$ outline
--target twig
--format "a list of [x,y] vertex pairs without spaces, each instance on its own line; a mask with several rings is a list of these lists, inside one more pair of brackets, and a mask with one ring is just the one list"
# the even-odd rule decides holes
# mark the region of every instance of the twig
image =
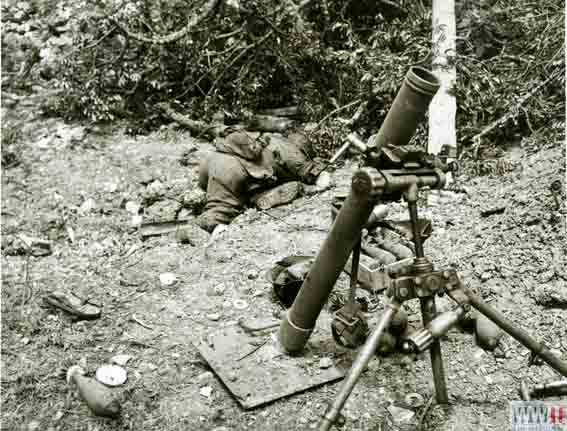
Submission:
[[349,108],[349,107],[353,106],[362,102],[362,100],[360,99],[356,99],[355,101],[351,102],[348,104],[338,108],[332,111],[328,114],[318,123],[316,129],[320,128],[323,123],[332,116],[336,114],[337,113]]
[[426,415],[432,404],[434,399],[434,395],[432,395],[429,399],[422,412],[419,418],[418,425],[417,429],[422,429],[423,423],[424,420]]
[[217,84],[227,71],[237,61],[246,53],[251,49],[264,42],[268,38],[274,34],[274,30],[270,30],[269,32],[260,39],[255,42],[248,45],[227,65],[215,80],[206,95],[210,95],[216,86]]
[[132,32],[113,18],[109,18],[121,31],[129,37],[140,42],[155,44],[166,44],[174,42],[189,34],[194,27],[204,20],[207,19],[221,2],[223,0],[210,0],[205,7],[203,11],[200,15],[194,16],[188,22],[184,28],[178,31],[172,33],[166,36],[151,38]]
[[90,49],[95,47],[107,37],[114,32],[117,28],[118,27],[114,26],[100,38],[96,41],[89,45],[83,48],[86,49]]
[[145,328],[151,330],[153,330],[153,328],[136,317],[135,314],[132,314],[129,319],[136,323]]

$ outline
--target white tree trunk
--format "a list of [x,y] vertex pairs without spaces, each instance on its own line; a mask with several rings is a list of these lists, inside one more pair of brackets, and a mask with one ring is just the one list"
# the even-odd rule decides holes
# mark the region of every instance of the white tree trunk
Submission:
[[432,101],[429,108],[429,129],[428,152],[438,154],[444,145],[450,146],[456,151],[456,129],[455,125],[456,107],[456,100],[451,91],[456,81],[455,55],[456,51],[455,41],[456,37],[455,6],[454,0],[433,0],[432,18],[433,30],[433,54],[432,71],[440,79],[441,87]]

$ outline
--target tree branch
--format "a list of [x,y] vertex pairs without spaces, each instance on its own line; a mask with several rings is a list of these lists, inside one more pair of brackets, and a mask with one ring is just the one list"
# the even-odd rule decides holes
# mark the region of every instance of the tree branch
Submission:
[[202,14],[194,16],[190,19],[185,27],[166,36],[156,37],[147,37],[137,33],[132,32],[113,18],[109,18],[124,34],[131,38],[140,42],[154,44],[158,44],[162,45],[174,42],[181,39],[191,32],[191,30],[201,22],[211,16],[213,12],[220,4],[223,0],[209,0],[209,1],[204,8]]

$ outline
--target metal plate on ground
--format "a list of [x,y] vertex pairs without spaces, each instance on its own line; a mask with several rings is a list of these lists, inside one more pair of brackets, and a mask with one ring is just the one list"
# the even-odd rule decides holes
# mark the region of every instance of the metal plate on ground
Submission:
[[[327,368],[328,360],[321,362],[322,358],[333,358],[336,353],[336,348],[330,336],[326,340],[318,339],[314,334],[301,356],[290,356],[284,353],[277,339],[277,330],[249,333],[235,324],[211,333],[195,344],[200,353],[234,396],[244,409],[250,409],[301,391],[343,378],[347,368],[333,364]],[[325,368],[321,368],[321,363],[325,363]]]

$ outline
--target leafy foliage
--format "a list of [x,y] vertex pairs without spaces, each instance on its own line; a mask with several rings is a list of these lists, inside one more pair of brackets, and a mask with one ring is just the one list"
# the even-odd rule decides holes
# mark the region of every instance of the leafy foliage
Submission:
[[[68,117],[104,121],[122,118],[142,121],[144,128],[153,128],[165,121],[157,107],[160,102],[175,103],[177,110],[208,121],[220,112],[228,119],[241,117],[259,109],[297,104],[311,122],[324,119],[317,137],[321,144],[334,147],[345,133],[354,129],[367,136],[375,132],[387,112],[405,74],[411,65],[431,65],[431,3],[425,0],[407,3],[372,1],[347,2],[335,0],[307,1],[223,0],[208,18],[189,30],[188,34],[169,43],[149,43],[137,40],[131,33],[153,40],[178,31],[207,4],[202,0],[107,0],[45,3],[36,0],[28,2],[8,2],[3,18],[9,22],[7,37],[3,38],[3,51],[25,52],[33,74],[61,89],[61,97],[43,107],[47,112]],[[563,6],[554,0],[527,3],[508,0],[457,1],[458,43],[456,62],[459,78],[454,92],[458,99],[457,131],[463,148],[470,146],[471,138],[513,109],[511,118],[486,137],[506,139],[543,130],[561,121],[564,110]],[[7,57],[2,68],[15,76],[22,58]],[[34,25],[24,34],[15,19],[23,13]],[[418,142],[425,140],[425,131],[422,127],[415,136]],[[532,90],[545,82],[537,92],[515,107]],[[326,118],[335,109],[336,115]]]

